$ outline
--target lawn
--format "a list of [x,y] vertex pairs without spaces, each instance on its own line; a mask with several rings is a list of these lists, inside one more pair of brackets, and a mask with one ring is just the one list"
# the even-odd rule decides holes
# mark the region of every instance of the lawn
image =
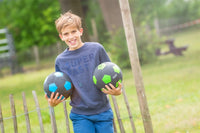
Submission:
[[[200,36],[200,28],[186,30],[169,36],[175,38],[175,45],[180,46],[189,44],[188,50],[184,52],[184,56],[175,56],[173,55],[161,56],[157,61],[147,65],[142,66],[142,72],[146,95],[151,116],[153,127],[155,133],[199,133],[200,129],[200,92],[199,88],[200,84]],[[26,125],[23,110],[22,92],[25,92],[26,96],[31,124],[32,133],[38,133],[40,130],[36,109],[32,94],[32,90],[36,91],[40,105],[45,132],[51,132],[51,126],[47,102],[44,97],[43,84],[45,77],[50,73],[54,71],[53,64],[52,68],[44,69],[38,71],[34,71],[22,74],[17,74],[13,76],[7,76],[3,78],[0,78],[0,101],[3,112],[5,131],[6,133],[10,133],[14,132],[13,129],[10,107],[9,95],[13,93],[16,108],[18,125],[18,132],[22,133],[26,133]],[[124,86],[127,94],[137,133],[144,133],[144,129],[140,112],[134,80],[131,70],[122,70],[124,78]],[[117,101],[124,126],[127,133],[131,132],[131,129],[127,110],[122,95],[117,97]],[[55,108],[56,119],[57,121],[58,132],[66,132],[63,108],[62,103]],[[69,100],[67,100],[67,107],[69,110]]]

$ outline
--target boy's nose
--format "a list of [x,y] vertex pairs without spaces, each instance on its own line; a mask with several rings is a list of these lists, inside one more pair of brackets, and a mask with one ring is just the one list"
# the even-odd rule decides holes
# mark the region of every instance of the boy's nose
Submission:
[[68,37],[71,38],[73,38],[73,35],[70,33]]

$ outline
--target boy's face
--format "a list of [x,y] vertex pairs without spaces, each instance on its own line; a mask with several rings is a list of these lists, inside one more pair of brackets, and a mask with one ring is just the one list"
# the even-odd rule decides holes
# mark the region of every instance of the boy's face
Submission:
[[79,29],[76,28],[78,27],[72,26],[66,26],[68,27],[64,27],[61,31],[61,35],[60,33],[59,35],[62,41],[66,41],[65,42],[68,46],[70,51],[73,50],[75,50],[81,47],[82,45],[83,47],[83,44],[81,38],[83,31],[82,27],[79,31]]

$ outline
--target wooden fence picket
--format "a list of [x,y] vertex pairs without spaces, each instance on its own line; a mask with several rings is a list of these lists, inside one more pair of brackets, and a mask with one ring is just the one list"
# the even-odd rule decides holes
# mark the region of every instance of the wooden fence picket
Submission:
[[115,121],[115,118],[113,118],[113,121],[114,133],[117,133],[117,129]]
[[40,127],[41,133],[44,133],[44,129],[43,125],[42,118],[40,110],[39,104],[36,93],[37,92],[33,91],[32,92],[36,106],[36,108],[38,116]]
[[31,133],[31,128],[29,116],[28,111],[27,103],[26,102],[25,94],[26,93],[22,92],[23,103],[25,116],[26,121],[27,133]]
[[68,114],[66,105],[66,101],[64,101],[63,104],[64,111],[66,122],[67,133],[70,133],[70,129],[69,122]]
[[51,120],[52,131],[53,133],[57,133],[57,128],[55,116],[54,108],[49,105],[49,108]]
[[18,133],[17,122],[16,111],[14,101],[12,93],[9,97],[10,97],[10,99],[11,110],[13,121],[14,129],[14,133]]
[[0,121],[1,133],[4,133],[4,129],[3,116],[1,107],[1,103],[0,105]]
[[126,106],[128,112],[131,125],[133,133],[136,133],[136,129],[135,126],[131,112],[129,104],[126,93],[125,89],[123,87],[122,91],[124,99]]
[[111,96],[112,98],[113,103],[114,105],[115,111],[117,118],[119,126],[121,133],[125,133],[125,130],[121,119],[119,109],[117,104],[117,100],[116,100],[115,96]]

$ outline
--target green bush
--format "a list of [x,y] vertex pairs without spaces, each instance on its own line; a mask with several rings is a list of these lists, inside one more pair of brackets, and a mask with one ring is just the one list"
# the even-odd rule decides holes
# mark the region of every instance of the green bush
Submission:
[[120,66],[122,68],[130,68],[130,65],[128,52],[126,40],[125,35],[123,29],[120,29],[114,33],[108,33],[109,37],[110,35],[110,39],[108,39],[108,41],[104,44],[106,45],[104,45],[110,55],[112,62],[114,62]]
[[[158,39],[157,35],[153,32],[155,31],[147,31],[147,28],[145,27],[141,27],[137,29],[136,34],[137,46],[138,50],[139,58],[141,65],[146,64],[152,62],[156,60],[156,56],[155,53],[157,47],[158,49],[158,44],[160,39]],[[121,68],[130,68],[130,64],[128,51],[127,46],[126,38],[123,30],[121,29],[120,29],[114,33],[110,34],[109,35],[111,36],[107,43],[106,43],[105,47],[109,49],[108,50],[110,53],[111,58],[113,62],[117,63]]]
[[159,44],[161,42],[161,38],[158,38],[158,37],[154,30],[150,30],[147,26],[143,26],[139,27],[136,31],[136,35],[137,45],[139,57],[140,62],[143,66],[143,64],[147,64],[152,62],[156,60],[157,58],[155,52],[158,47],[160,47]]

